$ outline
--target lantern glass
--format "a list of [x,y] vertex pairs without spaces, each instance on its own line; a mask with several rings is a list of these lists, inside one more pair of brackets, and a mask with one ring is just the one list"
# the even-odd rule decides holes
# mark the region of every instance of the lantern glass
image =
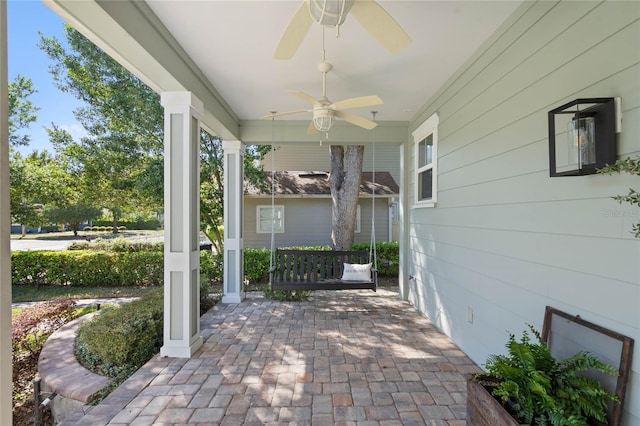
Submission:
[[326,132],[330,130],[334,123],[334,118],[333,114],[329,113],[324,114],[320,113],[316,113],[316,115],[313,120],[315,126],[318,131],[322,132]]
[[568,157],[569,165],[578,165],[581,169],[583,165],[595,164],[596,160],[595,133],[595,117],[574,117],[567,125],[567,137]]

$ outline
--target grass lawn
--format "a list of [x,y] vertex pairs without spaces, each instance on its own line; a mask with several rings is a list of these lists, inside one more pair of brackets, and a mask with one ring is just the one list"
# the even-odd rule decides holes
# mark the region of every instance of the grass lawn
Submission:
[[12,303],[50,300],[55,298],[64,297],[70,297],[74,299],[100,298],[119,297],[137,297],[141,296],[153,287],[95,287],[89,288],[57,286],[14,286],[12,288]]

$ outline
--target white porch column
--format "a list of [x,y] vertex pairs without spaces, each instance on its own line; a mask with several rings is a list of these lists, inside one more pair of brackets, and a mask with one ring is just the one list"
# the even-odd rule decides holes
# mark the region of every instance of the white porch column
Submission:
[[10,260],[10,223],[9,182],[9,155],[8,132],[7,43],[7,2],[0,2],[0,201],[0,252],[0,425],[12,425],[12,354],[11,331],[11,283]]
[[224,262],[223,289],[224,293],[222,303],[239,303],[245,298],[243,258],[243,213],[244,199],[243,182],[244,178],[243,161],[245,145],[239,141],[223,141],[224,159]]
[[203,111],[203,103],[190,92],[166,92],[161,94],[161,103],[164,108],[164,202],[165,206],[164,263],[164,343],[160,351],[161,356],[189,358],[202,344],[202,339],[199,333],[200,326],[199,305],[199,215],[199,148],[200,130],[199,119]]

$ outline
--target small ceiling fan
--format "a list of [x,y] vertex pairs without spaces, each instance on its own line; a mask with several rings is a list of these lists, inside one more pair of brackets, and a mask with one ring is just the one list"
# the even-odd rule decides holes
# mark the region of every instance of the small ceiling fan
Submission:
[[284,32],[274,53],[274,59],[288,59],[292,58],[308,32],[313,22],[326,26],[331,26],[336,28],[339,36],[339,29],[349,12],[379,44],[392,53],[396,53],[408,46],[411,41],[407,34],[391,15],[374,0],[304,0],[293,16]]
[[321,98],[317,99],[301,91],[288,91],[292,94],[310,103],[313,107],[309,109],[298,110],[279,113],[273,113],[261,118],[273,118],[288,115],[306,112],[313,112],[313,118],[307,130],[307,134],[314,134],[320,132],[328,132],[334,124],[336,118],[341,119],[357,126],[370,130],[377,126],[375,122],[345,111],[345,109],[364,107],[383,104],[383,101],[376,95],[365,96],[347,99],[333,103],[326,97],[326,75],[332,68],[331,64],[323,60],[322,62],[318,64],[318,68],[322,73],[323,90]]

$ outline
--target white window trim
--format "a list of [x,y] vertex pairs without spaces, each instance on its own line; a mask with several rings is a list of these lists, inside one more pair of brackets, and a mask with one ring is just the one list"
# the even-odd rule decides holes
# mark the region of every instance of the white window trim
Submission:
[[356,221],[354,233],[361,233],[361,208],[359,204],[357,206],[356,217]]
[[[438,151],[437,147],[438,143],[438,131],[439,117],[437,113],[434,113],[412,133],[414,141],[414,200],[413,207],[435,207],[437,203],[437,177]],[[433,162],[419,169],[418,162],[419,160],[418,155],[419,143],[431,134],[433,135]],[[432,197],[428,200],[419,201],[419,173],[432,169]]]
[[[260,222],[260,213],[261,209],[270,209],[273,207],[270,205],[256,205],[256,233],[261,234],[267,233],[269,234],[272,232],[270,228],[265,230],[261,229]],[[284,205],[274,205],[273,208],[276,209],[280,209],[282,213],[282,225],[281,229],[274,229],[273,233],[284,233],[285,227],[285,209]]]

